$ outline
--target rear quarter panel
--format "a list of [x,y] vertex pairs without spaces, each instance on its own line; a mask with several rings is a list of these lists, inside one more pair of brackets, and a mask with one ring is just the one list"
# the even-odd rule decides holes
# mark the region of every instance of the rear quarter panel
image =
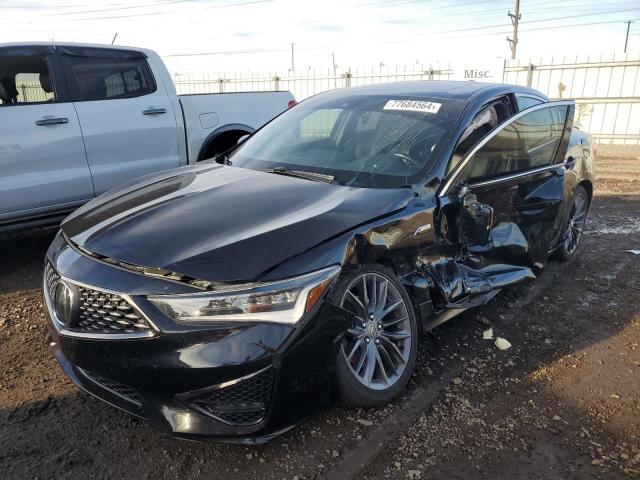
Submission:
[[207,138],[217,130],[225,125],[236,124],[246,125],[254,130],[259,128],[276,116],[287,109],[289,101],[294,99],[290,92],[253,92],[251,93],[240,93],[185,95],[178,97],[184,119],[188,149],[189,164],[196,162],[201,148]]

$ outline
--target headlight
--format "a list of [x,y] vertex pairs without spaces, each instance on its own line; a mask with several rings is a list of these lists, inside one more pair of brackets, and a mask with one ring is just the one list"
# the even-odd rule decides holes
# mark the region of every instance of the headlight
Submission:
[[318,271],[289,279],[266,283],[259,283],[237,287],[230,290],[191,294],[149,296],[148,298],[157,308],[177,322],[194,323],[227,322],[231,321],[268,322],[294,324],[316,304],[340,272],[340,267],[333,266]]

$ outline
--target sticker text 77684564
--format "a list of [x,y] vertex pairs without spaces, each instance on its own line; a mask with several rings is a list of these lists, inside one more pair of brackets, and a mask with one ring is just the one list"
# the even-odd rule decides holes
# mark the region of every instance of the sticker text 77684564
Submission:
[[416,100],[388,100],[382,110],[411,111],[436,114],[439,110],[442,104],[428,101]]

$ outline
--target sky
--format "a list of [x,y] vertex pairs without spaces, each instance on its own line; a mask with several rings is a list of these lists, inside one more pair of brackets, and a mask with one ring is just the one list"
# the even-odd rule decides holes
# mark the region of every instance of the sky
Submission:
[[[111,0],[91,1],[69,0],[0,0],[0,42],[56,41],[110,44],[117,33],[116,44],[150,48],[158,52],[168,65],[171,72],[286,72],[293,67],[296,73],[333,68],[334,61],[338,68],[447,62],[452,59],[492,59],[508,57],[510,53],[507,37],[511,35],[511,21],[507,14],[514,11],[515,0],[160,0]],[[627,26],[626,21],[631,20],[628,52],[637,58],[640,54],[640,0],[521,0],[521,15],[518,51],[519,58],[611,54],[622,54]],[[292,66],[291,43],[294,50]]]

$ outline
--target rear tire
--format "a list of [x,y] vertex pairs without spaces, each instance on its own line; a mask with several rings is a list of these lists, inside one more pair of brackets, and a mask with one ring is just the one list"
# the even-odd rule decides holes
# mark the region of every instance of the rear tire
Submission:
[[336,382],[339,395],[344,404],[358,406],[378,406],[388,402],[403,391],[414,369],[417,354],[418,330],[414,309],[411,300],[404,287],[390,269],[377,265],[370,265],[357,270],[345,276],[337,286],[336,297],[340,305],[356,315],[356,323],[346,334],[338,354],[336,369]]
[[561,244],[555,252],[555,256],[558,260],[566,262],[572,258],[578,249],[586,221],[589,205],[589,197],[584,187],[578,184],[573,196],[568,218],[565,227],[565,232]]

